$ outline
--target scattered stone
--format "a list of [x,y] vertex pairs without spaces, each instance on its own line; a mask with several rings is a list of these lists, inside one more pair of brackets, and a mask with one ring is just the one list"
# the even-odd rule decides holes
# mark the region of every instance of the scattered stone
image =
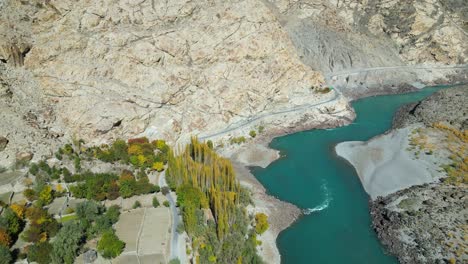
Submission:
[[7,138],[2,136],[0,136],[0,151],[3,151],[5,149],[9,142]]
[[94,262],[97,258],[97,252],[94,250],[87,250],[83,255],[83,260],[85,264],[89,264]]
[[16,154],[16,161],[19,162],[27,162],[31,160],[32,160],[33,156],[33,153],[29,152],[20,152]]

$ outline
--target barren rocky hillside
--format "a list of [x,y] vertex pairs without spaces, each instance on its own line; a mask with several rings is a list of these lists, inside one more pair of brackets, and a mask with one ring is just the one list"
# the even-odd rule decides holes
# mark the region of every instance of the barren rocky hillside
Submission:
[[[0,133],[9,142],[2,154],[2,160],[12,161],[16,152],[23,150],[40,152],[43,146],[77,137],[96,144],[112,139],[140,135],[165,138],[172,143],[194,134],[218,131],[230,125],[260,114],[269,114],[293,107],[316,103],[332,98],[335,92],[322,93],[318,90],[330,83],[330,74],[341,70],[420,63],[463,64],[467,61],[466,8],[461,1],[445,1],[443,5],[436,1],[269,1],[263,0],[226,1],[218,0],[129,1],[103,0],[96,1],[46,0],[25,1],[17,0],[0,0],[0,107],[3,120]],[[338,99],[332,106],[308,116],[303,110],[296,118],[275,117],[281,127],[287,129],[309,120],[335,120],[352,115],[344,100]],[[406,69],[404,79],[401,70],[372,79],[374,85],[363,85],[369,78],[355,78],[354,85],[360,96],[372,94],[374,88],[382,87],[382,78],[403,80],[407,83],[418,81],[419,75],[408,74]],[[466,72],[430,73],[431,78],[444,79],[450,75],[466,77]],[[346,75],[334,83],[346,94],[350,76]]]

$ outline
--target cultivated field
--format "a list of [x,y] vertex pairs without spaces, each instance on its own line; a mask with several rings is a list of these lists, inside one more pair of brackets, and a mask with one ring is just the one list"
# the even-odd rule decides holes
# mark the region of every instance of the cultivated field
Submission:
[[113,261],[113,263],[145,264],[148,263],[165,263],[169,254],[170,227],[171,221],[170,212],[168,208],[164,207],[156,208],[138,208],[121,214],[119,222],[116,225],[116,231],[119,238],[125,242],[126,246],[122,255]]

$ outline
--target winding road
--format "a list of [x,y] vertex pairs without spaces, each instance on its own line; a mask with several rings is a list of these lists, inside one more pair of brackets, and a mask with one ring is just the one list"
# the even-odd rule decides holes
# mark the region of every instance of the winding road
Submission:
[[[170,192],[165,195],[169,203],[173,221],[172,220],[171,232],[171,236],[170,255],[169,259],[179,259],[181,263],[188,263],[186,254],[185,249],[180,251],[179,242],[183,238],[177,231],[177,227],[182,220],[179,215],[179,211],[176,206],[176,202],[174,198]],[[160,173],[158,185],[161,187],[168,187],[167,183],[165,179],[165,170]]]
[[[233,131],[246,127],[259,120],[277,115],[299,111],[317,107],[335,101],[343,96],[339,90],[335,87],[334,91],[336,91],[334,97],[317,103],[311,104],[310,103],[292,107],[292,108],[285,109],[274,112],[255,115],[248,118],[248,119],[239,121],[230,125],[226,128],[220,131],[207,135],[198,135],[199,140],[207,140],[216,137],[225,135]],[[449,70],[458,69],[464,69],[468,70],[468,64],[461,64],[459,65],[442,65],[438,66],[414,65],[387,66],[356,69],[348,71],[336,72],[326,75],[325,78],[329,84],[332,79],[337,77],[354,75],[372,71],[380,71],[400,69],[403,70],[424,70],[445,69]]]

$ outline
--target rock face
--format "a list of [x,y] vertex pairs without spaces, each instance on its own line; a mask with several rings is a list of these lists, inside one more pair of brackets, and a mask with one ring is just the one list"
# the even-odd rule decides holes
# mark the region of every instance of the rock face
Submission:
[[410,104],[403,107],[396,113],[393,122],[393,128],[401,128],[417,122],[423,123],[427,126],[437,122],[443,121],[447,122],[458,129],[464,130],[468,129],[468,104],[467,100],[468,96],[468,85],[463,85],[458,87],[447,90],[442,90],[434,94],[425,100],[414,104]]
[[[135,2],[106,0],[56,1],[29,1],[11,0],[0,2],[0,107],[5,118],[18,125],[0,128],[0,134],[12,135],[11,144],[18,147],[19,141],[29,142],[21,147],[40,151],[40,146],[77,136],[91,143],[101,143],[115,138],[142,135],[165,138],[174,143],[192,135],[218,131],[238,122],[263,114],[274,113],[291,107],[319,102],[328,97],[315,89],[330,83],[342,87],[345,94],[360,96],[383,92],[379,87],[413,88],[411,85],[396,86],[390,79],[404,80],[405,85],[419,79],[420,75],[399,69],[381,74],[335,75],[338,71],[369,67],[422,63],[457,64],[466,63],[466,34],[463,28],[466,19],[462,4],[452,0],[443,5],[435,1],[424,2],[376,1],[300,1],[200,1],[176,0],[170,2],[152,1]],[[433,80],[443,79],[455,72],[426,72]],[[329,113],[312,116],[317,119],[334,119]],[[288,129],[295,124],[282,121],[281,126]],[[462,79],[466,76],[463,68],[456,75]],[[307,116],[302,112],[294,121]],[[348,92],[348,85],[356,92]]]
[[[409,188],[371,202],[371,212],[373,219],[373,225],[379,237],[390,252],[396,255],[401,263],[464,263],[468,261],[466,233],[467,229],[466,220],[468,216],[467,202],[468,190],[466,182],[466,150],[467,143],[462,134],[460,136],[461,140],[454,144],[457,139],[453,134],[446,138],[440,131],[433,128],[426,128],[426,132],[423,137],[418,139],[428,146],[433,145],[434,151],[426,152],[425,156],[433,157],[429,163],[427,159],[416,158],[422,165],[429,167],[433,164],[452,164],[457,169],[457,155],[461,155],[461,171],[465,171],[464,180],[451,184],[446,183],[450,176],[443,181]],[[423,128],[427,127],[434,122],[442,122],[462,131],[466,136],[466,117],[468,113],[468,99],[467,86],[439,91],[421,102],[401,108],[395,118],[394,127],[402,127],[407,128],[417,124]],[[454,150],[449,152],[442,146],[448,142],[452,142],[449,148]],[[442,161],[436,160],[449,155],[449,159]],[[407,174],[406,177],[414,177]]]
[[[365,1],[341,0],[308,0],[298,1],[276,0],[265,0],[278,17],[290,35],[302,60],[314,69],[323,71],[327,78],[327,83],[342,90],[344,94],[353,98],[392,92],[401,92],[413,89],[423,84],[430,85],[440,83],[468,80],[467,57],[468,53],[467,8],[463,1],[416,0],[416,1],[387,0]],[[440,68],[439,64],[465,64],[464,68]]]
[[236,3],[226,3],[222,1],[188,1],[180,0],[169,3],[148,1],[132,4],[125,1],[104,1],[50,1],[36,9],[30,8],[22,15],[36,21],[30,24],[32,48],[24,59],[25,68],[32,72],[37,89],[54,104],[56,117],[70,133],[80,134],[87,140],[139,134],[152,127],[151,133],[155,136],[175,139],[180,135],[223,126],[236,119],[286,104],[295,97],[309,97],[314,94],[312,88],[322,86],[323,80],[322,75],[309,69],[298,58],[288,37],[269,10],[260,1],[240,1]]
[[412,187],[373,202],[370,209],[373,219],[373,225],[379,237],[391,253],[398,256],[400,263],[445,263],[452,259],[459,263],[464,263],[468,260],[466,236],[467,227],[466,222],[468,214],[467,204],[468,190],[465,186],[454,186],[435,184]]

